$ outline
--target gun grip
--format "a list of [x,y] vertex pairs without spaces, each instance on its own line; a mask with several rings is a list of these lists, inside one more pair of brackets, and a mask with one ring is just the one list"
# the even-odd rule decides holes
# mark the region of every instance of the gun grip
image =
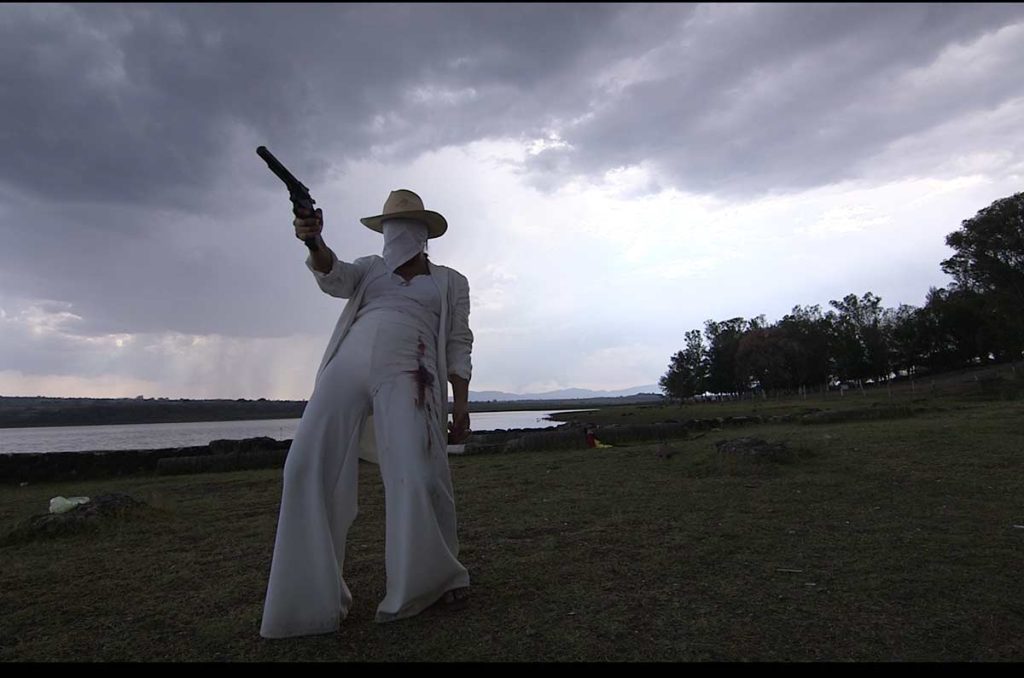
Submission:
[[[310,195],[297,195],[293,193],[290,198],[294,206],[303,208],[315,214],[316,210],[314,206],[315,202]],[[315,236],[303,240],[304,243],[311,252],[315,252],[319,251]]]

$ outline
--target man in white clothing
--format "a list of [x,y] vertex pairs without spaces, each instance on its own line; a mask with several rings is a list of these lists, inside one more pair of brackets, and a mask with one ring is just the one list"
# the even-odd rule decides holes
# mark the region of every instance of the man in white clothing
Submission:
[[[278,527],[261,631],[263,637],[274,638],[334,632],[349,611],[352,597],[343,577],[346,533],[355,517],[359,457],[379,463],[385,489],[387,595],[377,608],[376,621],[387,622],[415,615],[438,601],[455,602],[468,596],[469,573],[458,559],[454,498],[446,451],[447,443],[462,443],[469,434],[468,392],[473,335],[469,328],[469,287],[464,275],[429,261],[425,251],[427,239],[443,235],[448,224],[439,213],[425,210],[419,196],[408,190],[391,191],[381,214],[360,221],[384,235],[383,256],[371,255],[349,263],[341,261],[322,239],[323,215],[295,208],[295,237],[316,242],[306,262],[323,292],[347,300],[317,371],[316,383],[287,457]],[[453,423],[447,427],[448,382],[454,393]]]

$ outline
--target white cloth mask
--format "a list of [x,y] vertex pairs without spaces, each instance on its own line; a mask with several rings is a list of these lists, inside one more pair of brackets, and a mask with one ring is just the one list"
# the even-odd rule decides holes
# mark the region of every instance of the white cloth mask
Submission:
[[384,239],[383,257],[388,270],[392,272],[420,253],[424,251],[428,236],[428,228],[424,222],[413,219],[400,219],[386,219],[382,223]]

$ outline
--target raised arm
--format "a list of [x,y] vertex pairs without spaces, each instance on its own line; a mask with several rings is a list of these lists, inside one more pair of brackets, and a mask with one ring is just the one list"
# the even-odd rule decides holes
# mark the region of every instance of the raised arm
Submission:
[[342,262],[326,244],[322,236],[323,226],[323,214],[320,208],[314,212],[296,206],[293,210],[294,216],[295,236],[304,242],[310,239],[316,244],[310,250],[305,263],[313,273],[320,288],[329,295],[347,299],[354,294],[363,275],[368,267],[362,259],[352,263]]

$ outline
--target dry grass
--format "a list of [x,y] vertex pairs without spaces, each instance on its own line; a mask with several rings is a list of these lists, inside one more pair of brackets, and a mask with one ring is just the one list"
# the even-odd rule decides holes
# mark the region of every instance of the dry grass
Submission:
[[[7,660],[255,661],[296,660],[356,661],[729,660],[975,661],[1024,659],[1024,609],[1020,571],[1024,540],[1024,458],[1024,403],[966,403],[904,419],[827,424],[754,426],[668,443],[675,454],[658,456],[656,444],[602,449],[453,457],[463,559],[473,575],[473,598],[463,611],[432,610],[407,621],[377,626],[372,614],[384,592],[382,487],[374,465],[361,469],[361,514],[351,532],[347,578],[355,596],[354,609],[337,634],[281,641],[263,641],[258,632],[280,497],[280,469],[172,477],[141,477],[0,488],[0,527],[7,528],[45,508],[51,496],[124,492],[149,503],[155,510],[74,535],[0,548],[0,658]],[[748,460],[720,455],[714,443],[741,435],[785,442],[794,453],[783,460]]]

